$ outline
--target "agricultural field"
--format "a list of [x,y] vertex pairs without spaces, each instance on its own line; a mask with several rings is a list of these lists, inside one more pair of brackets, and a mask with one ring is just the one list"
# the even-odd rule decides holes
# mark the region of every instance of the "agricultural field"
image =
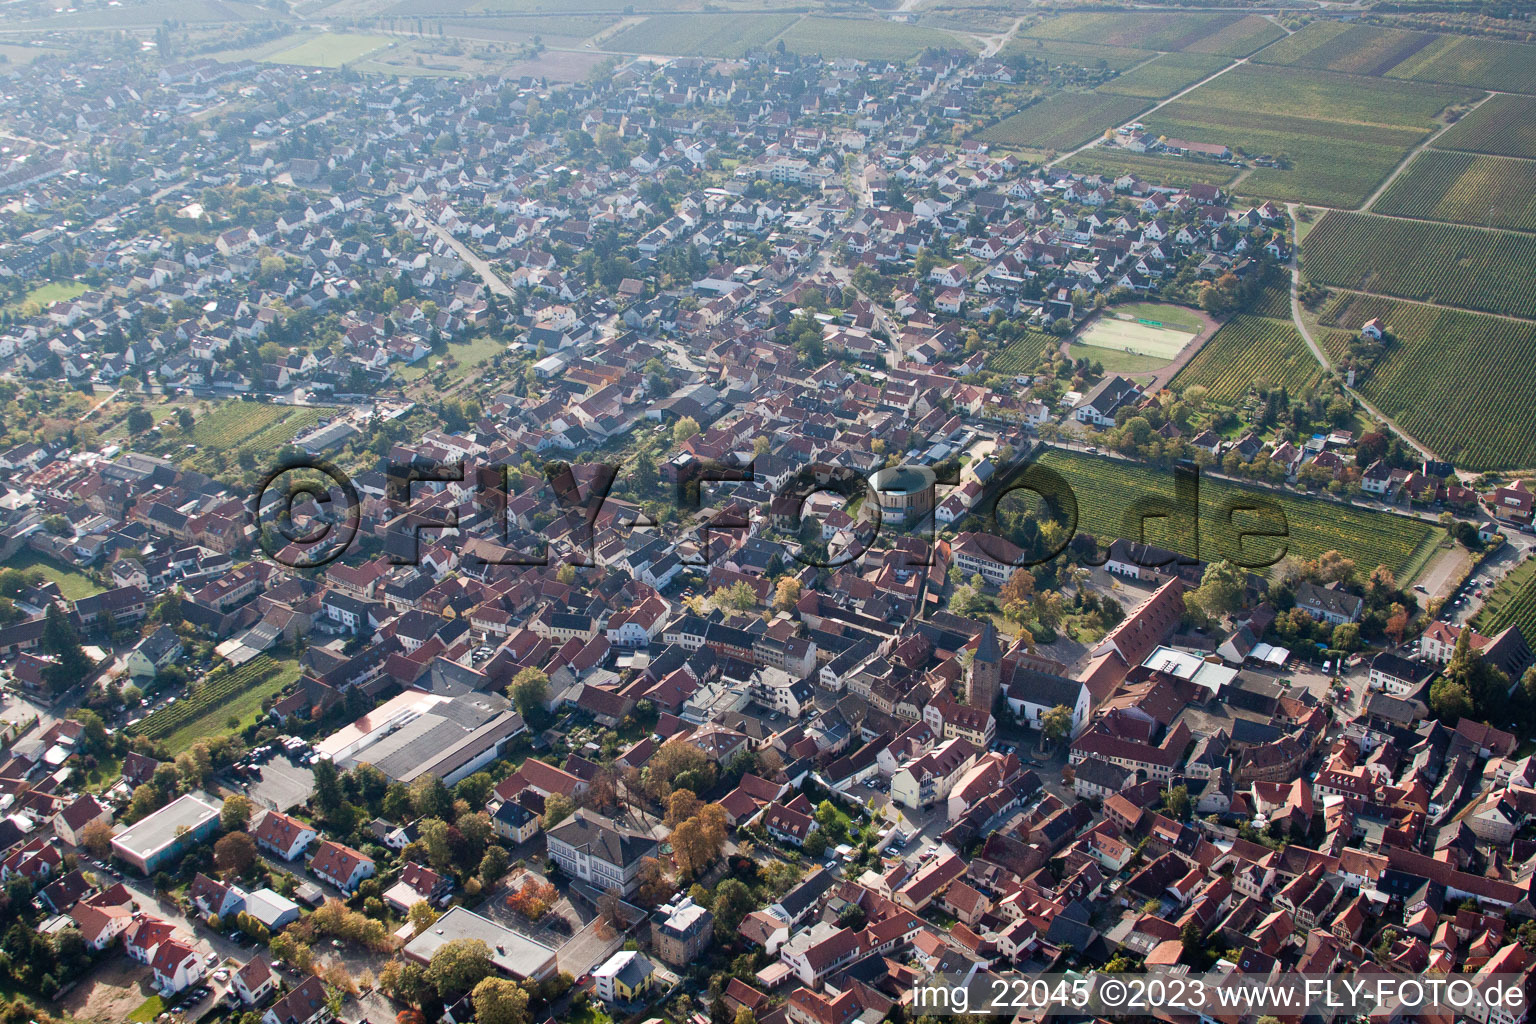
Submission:
[[1429,149],[1420,154],[1373,206],[1371,212],[1456,223],[1536,231],[1536,162],[1496,156]]
[[1313,384],[1322,376],[1322,369],[1292,322],[1241,314],[1225,324],[1178,374],[1173,383],[1180,389],[1195,386],[1205,387],[1210,400],[1219,404],[1232,404],[1241,399],[1252,387],[1283,386],[1294,392]]
[[964,48],[972,45],[966,38],[933,29],[886,21],[809,16],[796,22],[780,37],[789,51],[805,55],[819,54],[826,59],[841,58],[904,61],[931,47]]
[[1530,274],[1536,263],[1536,236],[1390,218],[1334,210],[1328,213],[1302,243],[1302,263],[1309,279],[1318,283],[1518,317],[1536,317],[1536,285]]
[[1469,89],[1420,83],[1386,82],[1313,70],[1244,65],[1198,89],[1184,101],[1192,106],[1204,106],[1257,114],[1280,110],[1297,117],[1369,126],[1428,130],[1436,116],[1449,105],[1472,102],[1482,97]]
[[1188,13],[1154,12],[1073,12],[1060,15],[1025,30],[1023,34],[1031,38],[1089,43],[1162,51],[1189,51],[1236,56],[1243,56],[1282,36],[1283,30],[1263,18],[1236,13],[1214,12]]
[[237,719],[241,728],[260,714],[262,701],[298,679],[301,669],[296,659],[279,660],[262,654],[239,667],[228,670],[215,679],[205,680],[200,691],[158,710],[132,728],[133,734],[164,741],[172,756],[192,746],[197,739],[230,732],[229,719]]
[[1262,63],[1374,76],[1383,75],[1434,41],[1433,34],[1326,20],[1312,23],[1256,55],[1254,60]]
[[1001,55],[1008,57],[1027,57],[1034,61],[1045,61],[1054,66],[1069,66],[1123,72],[1159,57],[1155,51],[1054,40],[1031,39],[1016,35]]
[[198,413],[190,439],[196,449],[183,451],[181,444],[183,437],[178,431],[171,431],[164,441],[187,468],[214,474],[247,452],[259,462],[268,460],[291,442],[296,434],[315,425],[327,409],[266,404],[235,399],[225,402],[210,413]]
[[1232,62],[1227,57],[1200,53],[1169,53],[1138,67],[1100,87],[1099,91],[1158,99],[1166,98],[1211,75]]
[[754,47],[763,47],[796,20],[796,15],[677,14],[651,16],[638,24],[610,37],[600,44],[603,49],[614,52],[696,56],[739,57]]
[[1536,158],[1536,98],[1522,96],[1494,95],[1436,139],[1437,148],[1515,157]]
[[392,39],[388,36],[323,32],[287,49],[278,51],[264,58],[269,63],[300,65],[329,68],[339,68],[392,43]]
[[1246,311],[1249,315],[1290,322],[1291,314],[1290,283],[1288,276],[1284,276],[1267,286],[1253,302]]
[[1536,326],[1460,311],[1343,292],[1322,315],[1323,324],[1353,332],[1372,317],[1381,317],[1397,340],[1357,385],[1364,395],[1417,439],[1463,468],[1478,470],[1536,466],[1536,408],[1530,401],[1528,375],[1510,372],[1510,368],[1528,365],[1536,344]]
[[1536,47],[1506,41],[1454,35],[1442,35],[1387,73],[1389,77],[1463,85],[1503,92],[1536,93]]
[[[1282,547],[1284,554],[1312,559],[1329,550],[1337,550],[1366,570],[1385,564],[1405,583],[1425,544],[1437,542],[1444,533],[1429,522],[1301,495],[1257,489],[1214,478],[1201,478],[1199,512],[1200,550],[1183,552],[1206,559],[1235,558],[1251,563],[1250,568],[1263,568]],[[1137,500],[1174,497],[1174,474],[1150,466],[1051,448],[1038,461],[1061,475],[1077,497],[1080,530],[1101,539],[1136,535],[1136,524],[1127,524],[1126,513]],[[1274,503],[1284,517],[1285,538],[1253,536],[1254,530],[1272,530],[1275,519],[1241,510],[1256,498]],[[1175,536],[1159,533],[1156,520],[1147,520],[1147,541],[1164,546],[1177,544]]]
[[1256,168],[1240,185],[1242,194],[1344,207],[1358,206],[1413,146],[1425,137],[1436,115],[1447,106],[1475,98],[1468,91],[1439,86],[1388,82],[1319,71],[1245,65],[1222,75],[1143,120],[1150,133],[1201,142],[1225,144],[1252,157],[1267,156],[1279,166]]
[[221,405],[210,414],[198,416],[190,438],[198,447],[210,446],[222,449],[233,449],[244,441],[286,418],[294,410],[290,407],[237,400],[231,400]]
[[1046,98],[983,130],[978,137],[992,144],[1048,150],[1068,150],[1092,140],[1104,131],[1133,119],[1151,105],[1151,101],[1138,97],[1100,93],[1062,92]]
[[1055,336],[1033,331],[1024,334],[1010,342],[1003,348],[992,354],[986,360],[987,369],[994,372],[1017,375],[1030,372],[1038,363],[1043,352],[1059,344],[1060,339]]
[[1255,62],[1472,87],[1496,91],[1536,92],[1536,47],[1498,40],[1447,35],[1320,19],[1254,55]]
[[1228,166],[1191,159],[1152,156],[1121,150],[1096,147],[1082,152],[1059,165],[1067,170],[1078,173],[1103,175],[1113,178],[1125,174],[1133,174],[1146,181],[1158,184],[1206,184],[1222,186],[1230,184],[1239,171]]
[[1525,636],[1536,635],[1536,561],[1528,559],[1513,570],[1499,583],[1473,621],[1476,630],[1490,637],[1511,625],[1517,625]]

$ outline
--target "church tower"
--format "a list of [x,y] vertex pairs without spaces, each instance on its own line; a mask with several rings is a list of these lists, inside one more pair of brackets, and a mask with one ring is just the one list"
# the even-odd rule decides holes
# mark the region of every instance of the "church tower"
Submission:
[[1002,657],[998,645],[995,627],[989,619],[984,625],[969,671],[967,691],[967,703],[974,708],[991,713],[1001,688],[1001,671]]

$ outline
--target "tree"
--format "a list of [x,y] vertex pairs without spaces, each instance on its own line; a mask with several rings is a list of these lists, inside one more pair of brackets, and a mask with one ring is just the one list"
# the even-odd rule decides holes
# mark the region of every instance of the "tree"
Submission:
[[[382,968],[379,978],[379,987],[402,1002],[418,1006],[433,994],[433,986],[428,977],[428,968],[412,961],[392,960]],[[286,938],[288,933],[282,933],[273,940],[273,953],[277,956],[277,940]],[[281,958],[292,963],[287,956]]]
[[81,833],[82,845],[99,859],[109,856],[111,852],[111,840],[113,836],[113,828],[110,822],[103,820],[98,820],[87,824]]
[[538,668],[529,667],[521,670],[514,678],[507,691],[507,695],[527,723],[540,722],[547,713],[548,691],[549,680],[547,675]]
[[696,815],[682,822],[674,829],[670,839],[678,869],[685,877],[697,877],[720,856],[728,833],[725,810],[718,804],[703,805]]
[[478,874],[482,882],[486,885],[491,885],[498,881],[506,872],[510,863],[510,857],[506,850],[497,844],[487,847],[478,867]]
[[56,695],[66,691],[87,677],[93,665],[80,643],[80,638],[74,627],[57,604],[48,603],[41,640],[43,650],[54,657],[55,661],[43,670],[44,681],[51,693]]
[[472,993],[476,1024],[525,1024],[528,1020],[528,992],[513,980],[487,976],[476,984]]
[[474,989],[480,981],[494,974],[496,970],[488,945],[481,939],[468,938],[451,940],[441,945],[432,956],[426,968],[426,979],[440,998],[447,999],[451,996]]
[[555,886],[548,881],[529,874],[517,889],[508,894],[505,901],[508,907],[531,921],[536,921],[542,918],[559,899],[559,893]]
[[221,812],[221,826],[227,831],[244,831],[248,823],[253,810],[253,805],[249,798],[241,794],[232,794],[225,799]]
[[1352,652],[1358,649],[1360,645],[1360,626],[1355,623],[1341,623],[1334,627],[1331,637],[1331,646],[1338,651]]
[[1430,692],[1430,708],[1434,716],[1450,726],[1461,718],[1470,716],[1474,711],[1472,697],[1464,686],[1448,678],[1441,678],[1432,684]]
[[784,576],[777,584],[773,607],[780,611],[786,611],[794,607],[801,597],[801,583],[799,579],[791,576]]
[[1022,606],[1029,602],[1035,592],[1035,582],[1032,574],[1023,568],[1014,571],[999,590],[999,601],[1006,609],[1012,606]]
[[673,791],[670,796],[667,805],[668,809],[664,821],[670,827],[675,827],[683,821],[694,816],[702,805],[702,801],[690,790],[680,788]]
[[750,890],[742,881],[734,878],[726,878],[719,883],[715,890],[712,909],[715,919],[716,934],[733,935],[740,922],[756,905]]
[[153,426],[154,422],[153,415],[142,407],[136,406],[128,412],[127,421],[127,427],[130,433],[135,435],[142,434]]
[[257,850],[254,840],[248,832],[236,831],[221,837],[214,846],[214,860],[217,867],[222,871],[236,875],[243,874],[257,858]]
[[1162,791],[1161,795],[1170,815],[1179,820],[1187,820],[1190,814],[1191,804],[1187,786],[1181,784]]
[[716,779],[716,768],[702,749],[681,739],[672,739],[663,744],[652,757],[644,770],[648,790],[656,800],[667,799],[674,788],[687,788],[696,793],[710,790]]
[[313,766],[314,795],[315,805],[322,813],[332,814],[339,810],[344,801],[339,778],[339,774],[334,762],[327,758],[323,758],[316,761]]
[[412,927],[415,934],[420,934],[435,924],[439,916],[436,910],[424,899],[411,905],[407,914],[407,918]]
[[1046,741],[1055,744],[1070,735],[1073,723],[1073,712],[1071,708],[1065,705],[1058,705],[1041,714],[1039,720],[1042,734]]
[[666,872],[664,863],[655,857],[642,858],[637,874],[638,887],[635,896],[641,903],[652,906],[657,906],[664,902],[673,892],[673,884]]
[[1241,608],[1247,586],[1244,572],[1227,560],[1220,560],[1210,564],[1204,572],[1200,586],[1185,598],[1187,602],[1195,604],[1204,614],[1213,618],[1231,614]]
[[673,440],[675,445],[681,445],[699,432],[699,424],[696,419],[690,416],[683,416],[675,423],[673,431]]
[[562,793],[553,793],[545,800],[545,813],[543,821],[544,828],[548,830],[553,828],[572,814],[575,809],[573,802]]

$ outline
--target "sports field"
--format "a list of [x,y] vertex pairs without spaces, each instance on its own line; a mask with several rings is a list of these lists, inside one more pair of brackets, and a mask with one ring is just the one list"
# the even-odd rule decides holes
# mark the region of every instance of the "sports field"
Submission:
[[[1096,348],[1124,352],[1160,359],[1165,363],[1172,360],[1190,341],[1199,328],[1198,321],[1193,327],[1187,321],[1179,322],[1160,320],[1155,324],[1146,321],[1153,320],[1159,308],[1154,306],[1132,313],[1107,313],[1097,318],[1078,334],[1073,341]],[[1177,307],[1166,307],[1178,313]]]

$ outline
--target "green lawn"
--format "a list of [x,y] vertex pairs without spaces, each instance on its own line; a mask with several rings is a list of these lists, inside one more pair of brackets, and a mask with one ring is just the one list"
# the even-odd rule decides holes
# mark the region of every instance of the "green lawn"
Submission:
[[173,756],[189,748],[200,738],[232,732],[226,721],[232,717],[239,719],[239,728],[243,728],[260,715],[263,701],[298,679],[301,673],[299,662],[295,659],[278,659],[279,670],[270,677],[247,689],[240,690],[224,700],[218,702],[202,714],[183,723],[165,737],[166,748]]
[[931,47],[963,49],[969,45],[969,39],[937,30],[893,22],[864,19],[821,17],[807,17],[793,25],[780,36],[787,50],[804,55],[821,54],[825,59],[846,58],[875,61],[905,61]]
[[1156,321],[1166,326],[1182,328],[1197,334],[1204,326],[1204,322],[1196,312],[1187,308],[1163,303],[1133,302],[1115,305],[1112,310],[1118,314],[1135,318]]
[[128,1020],[137,1024],[146,1024],[156,1019],[165,1009],[165,1003],[160,995],[152,995],[142,1004],[128,1015]]
[[39,308],[45,308],[54,302],[73,298],[89,290],[88,286],[81,282],[70,280],[45,283],[34,288],[19,300],[5,307],[9,310],[18,310],[28,303],[35,302]]
[[1167,365],[1170,359],[1166,357],[1148,355],[1116,349],[1083,344],[1073,342],[1070,347],[1070,354],[1073,359],[1087,359],[1091,363],[1100,363],[1107,373],[1119,373],[1134,374],[1152,371]]
[[264,58],[267,62],[330,68],[338,68],[392,42],[390,37],[379,35],[327,33],[306,40],[299,44],[272,54]]
[[[450,343],[447,354],[457,360],[457,365],[448,370],[449,380],[460,380],[478,366],[507,349],[504,343],[487,335],[481,335],[461,343]],[[414,381],[428,374],[446,357],[435,354],[431,354],[416,363],[399,368],[395,371],[403,381]]]
[[65,598],[72,601],[103,592],[104,588],[100,586],[90,577],[76,569],[61,564],[33,550],[23,549],[2,566],[26,571],[35,570],[41,571],[46,578],[57,583]]

